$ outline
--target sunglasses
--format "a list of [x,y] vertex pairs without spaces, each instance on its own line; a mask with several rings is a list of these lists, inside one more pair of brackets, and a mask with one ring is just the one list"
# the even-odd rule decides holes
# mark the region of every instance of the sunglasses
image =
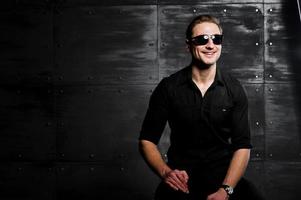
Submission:
[[210,38],[211,40],[212,38],[213,43],[216,45],[221,45],[222,43],[223,35],[217,34],[213,35],[201,35],[191,38],[190,40],[192,43],[193,44],[197,46],[200,45],[204,45],[208,43]]

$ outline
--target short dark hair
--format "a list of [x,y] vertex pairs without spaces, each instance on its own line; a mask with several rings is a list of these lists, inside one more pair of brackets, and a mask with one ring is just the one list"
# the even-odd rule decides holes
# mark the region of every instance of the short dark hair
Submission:
[[196,17],[191,21],[191,22],[187,28],[186,33],[186,39],[189,40],[191,39],[192,33],[193,28],[198,24],[202,24],[200,23],[206,22],[213,23],[217,25],[221,33],[222,33],[222,28],[219,21],[216,17],[209,15],[200,15]]

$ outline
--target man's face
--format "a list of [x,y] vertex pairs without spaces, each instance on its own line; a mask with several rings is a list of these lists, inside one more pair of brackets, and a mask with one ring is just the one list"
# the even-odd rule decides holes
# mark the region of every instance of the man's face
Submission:
[[[210,37],[209,42],[203,45],[196,45],[192,43],[189,44],[190,48],[190,51],[192,55],[194,60],[201,65],[204,65],[201,67],[205,67],[207,68],[213,65],[215,65],[221,54],[222,45],[215,45]],[[207,22],[202,22],[204,23],[197,24],[192,30],[192,38],[201,35],[214,35],[218,34],[220,35],[221,33],[217,25],[213,23]]]

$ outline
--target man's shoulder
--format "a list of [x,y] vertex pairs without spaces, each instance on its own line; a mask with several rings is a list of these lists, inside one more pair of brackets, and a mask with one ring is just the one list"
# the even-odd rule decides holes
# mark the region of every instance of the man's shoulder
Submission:
[[234,76],[230,73],[225,71],[226,70],[220,70],[220,73],[224,83],[228,86],[230,87],[233,86],[239,87],[241,86],[241,82]]
[[186,81],[187,79],[187,75],[189,71],[189,67],[185,67],[175,72],[170,75],[163,78],[162,81],[166,84],[170,86],[176,86]]

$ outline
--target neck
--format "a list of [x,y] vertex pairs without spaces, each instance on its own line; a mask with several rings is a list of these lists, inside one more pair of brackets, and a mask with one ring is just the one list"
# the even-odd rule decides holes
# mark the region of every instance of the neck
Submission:
[[197,83],[204,84],[208,83],[213,82],[215,77],[216,71],[216,63],[208,68],[202,69],[196,66],[197,65],[192,65],[192,79]]

